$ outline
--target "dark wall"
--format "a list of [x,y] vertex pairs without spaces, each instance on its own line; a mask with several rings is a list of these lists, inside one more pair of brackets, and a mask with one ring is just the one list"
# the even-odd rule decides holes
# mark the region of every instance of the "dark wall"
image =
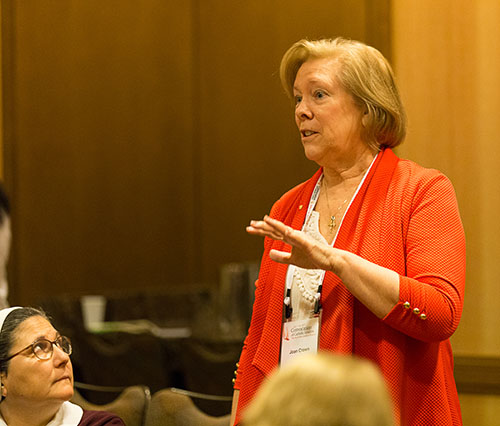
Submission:
[[281,55],[296,39],[342,35],[366,41],[389,55],[389,0],[254,1],[198,0],[179,2],[160,0],[47,0],[2,0],[5,180],[13,201],[13,249],[10,267],[11,303],[31,304],[51,293],[81,294],[114,290],[217,282],[220,264],[260,259],[262,241],[244,233],[249,219],[263,217],[280,194],[311,175],[316,167],[305,160],[293,120],[293,111],[280,86],[277,72]]

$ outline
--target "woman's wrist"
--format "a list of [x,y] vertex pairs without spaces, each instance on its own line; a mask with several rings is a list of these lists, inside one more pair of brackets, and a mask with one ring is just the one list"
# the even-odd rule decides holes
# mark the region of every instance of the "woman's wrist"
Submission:
[[339,277],[345,269],[346,263],[347,265],[347,260],[345,255],[349,253],[346,251],[334,248],[331,249],[329,256],[330,257],[329,264],[330,265],[329,270]]

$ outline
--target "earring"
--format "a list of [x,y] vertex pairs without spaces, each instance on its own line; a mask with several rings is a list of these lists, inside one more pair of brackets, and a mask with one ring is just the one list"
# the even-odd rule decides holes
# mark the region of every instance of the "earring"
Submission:
[[[6,389],[2,381],[2,377],[3,375],[4,374],[0,375],[0,402],[6,397],[6,393],[7,393]],[[5,392],[5,396],[4,394]]]

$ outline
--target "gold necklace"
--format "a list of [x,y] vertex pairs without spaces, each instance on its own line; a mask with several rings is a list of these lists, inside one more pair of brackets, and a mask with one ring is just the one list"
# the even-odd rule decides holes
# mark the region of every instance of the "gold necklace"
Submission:
[[[333,234],[333,233],[337,226],[336,217],[345,204],[347,203],[348,199],[346,198],[343,202],[337,209],[334,214],[330,216],[330,222],[328,226],[331,234]],[[328,191],[326,185],[324,177],[322,182],[325,189],[326,199],[327,203],[328,211],[331,212],[331,210],[329,202]]]

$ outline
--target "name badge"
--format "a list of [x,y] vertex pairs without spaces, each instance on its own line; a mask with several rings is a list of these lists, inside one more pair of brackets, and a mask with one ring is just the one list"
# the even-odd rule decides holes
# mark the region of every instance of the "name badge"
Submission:
[[285,322],[283,323],[281,349],[280,365],[284,366],[297,357],[304,354],[317,353],[319,344],[320,316],[318,315],[308,319]]

